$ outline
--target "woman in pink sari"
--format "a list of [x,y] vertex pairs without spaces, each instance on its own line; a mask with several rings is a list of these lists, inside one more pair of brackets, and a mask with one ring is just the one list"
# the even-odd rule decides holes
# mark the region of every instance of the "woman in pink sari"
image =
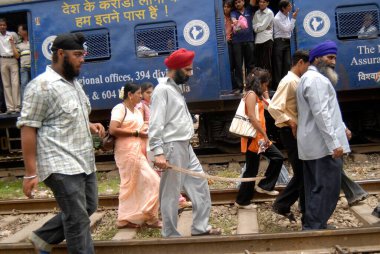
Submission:
[[148,134],[147,132],[148,128],[143,119],[141,112],[135,107],[141,100],[141,90],[138,85],[127,83],[124,88],[123,102],[117,105],[112,109],[110,126],[109,128],[110,134],[116,137],[114,153],[117,167],[118,167],[121,181],[120,185],[119,204],[117,224],[118,228],[130,227],[135,228],[145,224],[149,227],[161,227],[162,225],[158,218],[159,200],[158,201],[159,187],[159,177],[155,171],[150,167],[146,158],[146,147]]

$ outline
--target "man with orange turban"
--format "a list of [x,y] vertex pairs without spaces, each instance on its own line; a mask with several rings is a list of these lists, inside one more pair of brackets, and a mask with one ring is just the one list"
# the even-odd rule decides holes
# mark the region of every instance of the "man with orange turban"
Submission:
[[[165,64],[168,69],[167,77],[158,79],[158,84],[154,90],[151,102],[151,112],[149,126],[149,141],[150,147],[155,156],[155,164],[158,168],[167,169],[168,163],[195,172],[202,173],[203,169],[191,146],[190,141],[194,133],[192,118],[187,107],[183,92],[180,85],[185,84],[193,74],[193,60],[196,53],[182,48],[173,53],[165,59]],[[208,224],[211,205],[210,194],[208,184],[206,179],[200,178],[170,170],[165,170],[161,176],[160,189],[160,206],[163,224],[162,233],[163,237],[177,237],[181,236],[177,229],[178,205],[178,197],[182,189],[187,195],[191,199],[193,207],[193,224],[191,230],[192,236],[201,235],[212,235],[221,234],[220,229],[214,229]]]

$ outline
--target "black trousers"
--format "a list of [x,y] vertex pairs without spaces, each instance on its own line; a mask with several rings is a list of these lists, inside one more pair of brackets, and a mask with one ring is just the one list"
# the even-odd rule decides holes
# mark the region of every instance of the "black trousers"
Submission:
[[298,154],[297,141],[293,136],[291,128],[285,127],[280,129],[280,138],[282,143],[286,149],[288,153],[288,159],[292,167],[294,175],[284,190],[277,197],[273,205],[274,209],[281,213],[290,213],[290,207],[297,201],[298,197],[302,215],[305,211],[304,179],[303,172],[303,168],[302,161],[299,159]]
[[334,159],[331,155],[315,160],[309,160],[303,161],[304,171],[305,201],[305,211],[303,227],[304,230],[319,229],[325,229],[327,226],[327,221],[333,213],[336,207],[340,192],[341,178],[343,163],[343,158]]
[[233,53],[233,49],[232,42],[228,42],[228,51],[230,66],[231,82],[233,90],[234,89],[238,89],[238,86],[236,85],[235,76],[235,62]]
[[245,74],[247,75],[254,67],[254,60],[253,56],[254,50],[254,42],[242,42],[238,43],[233,43],[232,45],[234,58],[235,70],[235,77],[236,87],[234,88],[238,88],[242,90],[244,86],[243,83],[243,63],[244,61],[245,69]]
[[255,66],[258,67],[268,70],[270,72],[272,72],[272,56],[273,40],[269,40],[267,41],[259,44],[255,44],[254,59]]
[[[272,144],[262,155],[268,158],[270,162],[267,169],[265,173],[265,178],[261,180],[259,184],[258,184],[261,188],[269,191],[274,189],[277,180],[280,173],[283,162],[283,156],[281,152]],[[246,170],[243,175],[243,179],[244,178],[256,177],[259,169],[260,155],[255,152],[247,151],[246,154]],[[236,201],[239,205],[249,205],[252,198],[253,199],[255,182],[242,182],[239,189]]]
[[272,76],[272,90],[276,90],[278,85],[281,80],[287,73],[290,69],[291,65],[290,41],[289,39],[276,38],[278,39],[274,39],[272,58],[273,71]]

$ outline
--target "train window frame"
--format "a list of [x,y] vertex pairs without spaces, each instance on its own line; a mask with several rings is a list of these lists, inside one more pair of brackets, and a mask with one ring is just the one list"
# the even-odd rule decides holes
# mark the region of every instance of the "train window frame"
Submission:
[[[135,53],[138,58],[148,58],[166,55],[168,55],[178,49],[178,34],[176,22],[170,21],[168,22],[156,23],[142,24],[136,26],[134,31]],[[157,39],[158,35],[164,38]],[[162,42],[167,42],[164,46]],[[158,41],[160,43],[155,43]]]
[[[338,39],[342,40],[346,40],[359,39],[359,40],[366,39],[375,39],[379,38],[380,34],[380,10],[378,4],[363,4],[365,5],[345,6],[340,6],[335,9],[336,33]],[[375,35],[365,35],[367,36],[360,35],[360,31],[363,27],[364,17],[369,14],[374,18],[373,25],[377,30],[377,34],[375,31]],[[360,23],[355,21],[360,20]]]
[[[106,28],[95,28],[97,29],[82,30],[78,30],[70,32],[73,33],[81,33],[85,36],[86,40],[85,45],[87,48],[87,53],[85,57],[85,63],[102,61],[110,59],[112,55],[111,46],[110,34],[108,29]],[[95,36],[103,35],[105,37],[104,38],[101,44],[101,45],[92,42],[93,39],[88,35]],[[98,54],[100,53],[93,54],[91,50],[94,49],[97,51],[103,51],[103,54]]]

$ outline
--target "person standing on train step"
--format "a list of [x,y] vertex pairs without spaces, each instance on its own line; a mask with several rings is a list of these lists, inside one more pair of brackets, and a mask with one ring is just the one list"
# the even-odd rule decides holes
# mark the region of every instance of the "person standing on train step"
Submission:
[[273,76],[272,89],[275,91],[280,81],[287,73],[290,69],[291,63],[290,42],[291,34],[295,26],[296,19],[299,11],[298,8],[292,15],[291,21],[289,18],[289,14],[292,8],[292,6],[289,0],[281,0],[279,3],[279,12],[275,15],[274,20],[273,26],[274,32],[274,42],[272,54],[273,72]]
[[[244,0],[233,0],[234,5],[234,9],[231,13],[231,18],[233,26],[232,46],[234,59],[235,69],[235,81],[233,89],[233,93],[242,93],[244,86],[243,73],[248,74],[254,67],[254,36],[252,24],[253,14],[253,6],[256,4],[256,0],[250,0],[250,4],[246,5]],[[244,65],[244,71],[243,68],[243,63]]]
[[9,114],[19,113],[21,108],[20,103],[20,94],[19,90],[20,86],[19,81],[19,73],[18,62],[15,56],[17,53],[16,44],[18,40],[18,37],[16,33],[7,31],[7,22],[5,18],[0,18],[0,59],[1,75],[3,86],[5,100],[7,109],[6,113]]
[[18,50],[17,56],[16,58],[20,59],[20,78],[21,102],[22,104],[23,96],[24,92],[27,84],[29,83],[31,76],[31,55],[30,46],[26,24],[20,24],[18,27],[18,33],[20,36],[22,40],[16,45],[17,50]]
[[280,193],[273,204],[273,211],[286,217],[293,222],[295,219],[293,213],[292,215],[290,208],[299,198],[300,209],[303,216],[304,215],[305,209],[303,172],[302,163],[298,156],[296,135],[297,129],[297,111],[296,90],[301,76],[306,72],[309,65],[309,52],[302,50],[297,50],[292,57],[292,68],[288,73],[281,81],[268,107],[268,111],[275,120],[275,125],[280,128],[280,138],[282,143],[286,149],[288,154],[288,158],[293,170],[293,177],[287,185],[284,191]]
[[255,49],[254,53],[255,59],[255,66],[265,69],[271,72],[272,68],[271,59],[272,55],[273,39],[273,23],[274,15],[272,11],[268,8],[269,0],[259,0],[259,10],[256,11],[253,18],[253,29],[256,34],[255,41]]
[[305,212],[304,221],[302,226],[304,230],[319,229],[326,229],[328,220],[334,211],[340,194],[341,178],[341,173],[343,165],[343,154],[350,152],[348,141],[346,134],[346,128],[343,122],[341,113],[334,87],[338,80],[338,76],[334,69],[336,64],[337,46],[335,42],[331,41],[326,41],[315,46],[310,52],[309,58],[310,64],[307,72],[303,75],[297,88],[297,106],[298,116],[297,141],[299,158],[303,161],[305,196]]
[[155,166],[166,171],[161,174],[160,191],[160,207],[163,224],[162,233],[163,237],[177,237],[181,236],[177,229],[177,223],[178,215],[177,211],[178,205],[178,198],[182,189],[192,201],[193,213],[193,221],[191,232],[192,236],[209,235],[218,235],[221,233],[220,229],[214,229],[208,224],[211,206],[210,194],[207,180],[205,179],[181,173],[168,169],[168,163],[178,167],[201,173],[203,169],[191,146],[190,141],[194,133],[193,122],[184,97],[181,85],[186,83],[193,74],[193,60],[196,53],[182,48],[174,52],[164,60],[168,70],[167,77],[158,79],[158,84],[153,92],[151,106],[149,128],[149,139],[150,149],[155,153]]
[[31,81],[26,88],[21,116],[18,118],[17,127],[21,128],[21,139],[25,170],[23,185],[23,193],[31,199],[39,180],[44,182],[52,191],[60,209],[59,213],[30,235],[29,239],[35,247],[37,253],[50,253],[53,245],[57,244],[66,239],[68,254],[90,254],[95,252],[91,237],[89,216],[97,210],[98,196],[95,161],[93,149],[92,134],[97,134],[101,137],[105,136],[104,127],[98,123],[89,123],[89,116],[91,109],[90,103],[80,84],[76,78],[79,74],[86,53],[84,49],[85,37],[80,33],[69,33],[56,36],[52,46],[52,65],[46,67],[46,71]]

